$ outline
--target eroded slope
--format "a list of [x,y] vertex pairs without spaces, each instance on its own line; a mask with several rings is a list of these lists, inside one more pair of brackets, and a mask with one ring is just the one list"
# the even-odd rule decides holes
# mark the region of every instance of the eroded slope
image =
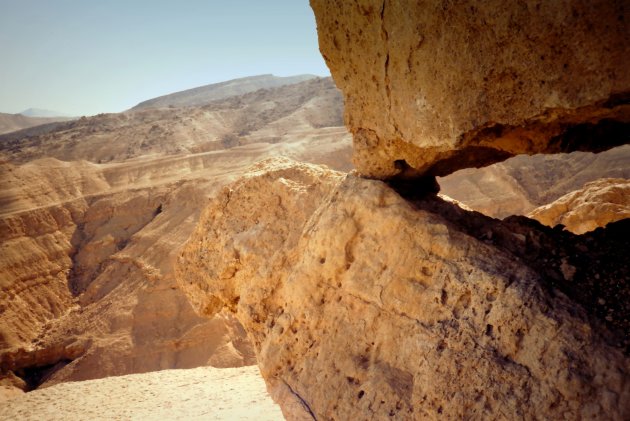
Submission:
[[5,153],[11,161],[21,163],[38,158],[53,157],[63,161],[86,160],[95,163],[120,162],[135,157],[180,155],[221,150],[254,142],[275,143],[301,143],[306,137],[324,134],[333,141],[345,140],[347,135],[340,117],[342,104],[341,95],[329,78],[317,78],[303,82],[271,89],[262,89],[248,94],[221,99],[204,106],[160,109],[143,109],[115,114],[104,114],[50,126],[50,130],[31,134],[28,130],[0,136],[0,152]]
[[439,179],[441,192],[484,214],[498,218],[504,218],[511,215],[526,215],[538,207],[546,205],[573,191],[581,189],[586,184],[602,178],[617,178],[630,179],[630,146],[624,145],[598,154],[578,152],[567,154],[539,155],[529,156],[521,155],[487,167],[477,169],[471,168],[459,171]]

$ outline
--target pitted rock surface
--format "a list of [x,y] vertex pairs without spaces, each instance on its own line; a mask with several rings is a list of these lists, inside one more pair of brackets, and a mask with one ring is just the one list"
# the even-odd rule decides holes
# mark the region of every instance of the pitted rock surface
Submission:
[[320,49],[337,85],[345,96],[345,122],[354,136],[354,164],[361,174],[372,178],[415,177],[423,175],[445,175],[463,168],[484,166],[517,154],[570,152],[575,150],[599,151],[628,142],[630,78],[630,30],[626,1],[580,0],[505,2],[497,0],[480,2],[468,1],[453,3],[434,0],[417,1],[365,0],[311,0],[317,23]]
[[[629,413],[628,360],[621,345],[611,341],[611,331],[580,297],[569,298],[564,292],[581,285],[591,261],[582,256],[564,256],[588,245],[572,245],[573,234],[554,231],[524,217],[501,222],[460,208],[433,195],[407,200],[383,182],[342,175],[319,167],[282,161],[267,161],[227,188],[203,210],[200,223],[178,261],[177,278],[198,312],[209,316],[226,307],[234,312],[253,342],[261,372],[275,396],[291,394],[317,419],[393,419],[530,418],[584,418],[625,419]],[[289,420],[296,414],[279,400]]]

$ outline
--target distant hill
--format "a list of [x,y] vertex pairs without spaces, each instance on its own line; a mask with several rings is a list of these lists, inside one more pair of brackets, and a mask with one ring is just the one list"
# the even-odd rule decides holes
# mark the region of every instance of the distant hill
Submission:
[[469,207],[492,217],[501,218],[511,215],[526,215],[537,207],[551,203],[569,192],[581,189],[588,183],[601,178],[613,178],[630,179],[630,145],[624,145],[598,154],[583,152],[575,152],[568,154],[534,155],[532,156],[520,155],[490,166],[478,169],[470,168],[458,171],[439,180],[441,192],[463,203]]
[[118,162],[147,155],[157,156],[207,152],[254,144],[275,145],[284,144],[288,149],[314,151],[313,143],[329,143],[324,149],[328,150],[337,141],[340,152],[334,156],[335,163],[318,158],[317,162],[330,164],[336,168],[350,167],[350,137],[343,124],[343,98],[330,78],[315,78],[298,83],[263,89],[214,101],[202,106],[142,109],[113,114],[101,114],[66,122],[49,124],[0,135],[0,152],[15,163],[50,157],[65,161],[84,160],[96,163]]
[[69,120],[65,117],[29,117],[22,114],[12,114],[0,113],[0,134],[8,133],[45,124],[58,121]]
[[59,112],[45,109],[35,108],[30,108],[19,113],[23,116],[30,117],[38,117],[53,118],[60,117],[67,118],[72,116]]
[[229,97],[241,95],[262,89],[266,89],[293,84],[316,78],[318,76],[310,75],[301,75],[286,77],[279,77],[267,74],[236,79],[186,90],[143,101],[131,109],[134,110],[153,108],[196,106],[205,105],[211,102]]

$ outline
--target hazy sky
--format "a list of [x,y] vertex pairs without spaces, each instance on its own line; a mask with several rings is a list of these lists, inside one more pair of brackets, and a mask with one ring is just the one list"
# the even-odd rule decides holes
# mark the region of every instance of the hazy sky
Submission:
[[0,0],[0,112],[17,113],[31,107],[49,109],[72,115],[88,115],[104,112],[122,111],[144,100],[168,93],[240,77],[269,73],[281,76],[310,73],[324,76],[330,74],[318,51],[315,21],[307,0]]

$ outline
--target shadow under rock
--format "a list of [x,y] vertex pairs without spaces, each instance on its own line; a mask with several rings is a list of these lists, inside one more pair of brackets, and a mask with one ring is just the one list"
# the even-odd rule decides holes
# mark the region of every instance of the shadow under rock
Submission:
[[[511,216],[502,220],[492,218],[475,211],[468,211],[437,196],[434,189],[424,189],[417,186],[433,185],[427,181],[422,183],[392,182],[387,183],[417,209],[428,211],[439,215],[466,234],[510,254],[540,274],[541,283],[549,298],[550,305],[553,305],[553,299],[559,291],[584,308],[593,326],[610,345],[623,349],[626,355],[630,354],[630,288],[629,284],[630,270],[628,257],[630,253],[630,218],[618,221],[588,233],[577,235],[564,230],[562,225],[550,228],[532,219],[522,216]],[[597,329],[603,325],[608,329]]]

